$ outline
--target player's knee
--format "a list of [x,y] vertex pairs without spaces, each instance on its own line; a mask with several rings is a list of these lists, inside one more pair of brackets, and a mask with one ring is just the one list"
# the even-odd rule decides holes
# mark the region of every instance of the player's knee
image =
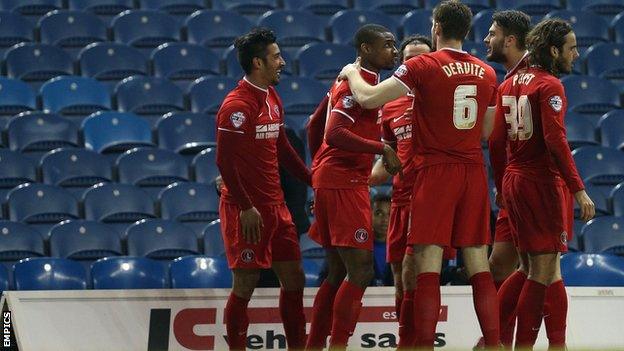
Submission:
[[374,277],[374,270],[372,266],[368,267],[361,267],[356,270],[352,270],[349,274],[348,278],[350,282],[354,284],[364,288],[370,284]]
[[233,283],[232,290],[237,296],[249,299],[252,295],[254,290],[257,285],[260,275],[260,270],[233,270]]
[[280,282],[282,286],[285,290],[297,290],[303,288],[305,284],[305,274],[303,270],[300,265],[294,265],[291,269],[287,270],[280,278]]

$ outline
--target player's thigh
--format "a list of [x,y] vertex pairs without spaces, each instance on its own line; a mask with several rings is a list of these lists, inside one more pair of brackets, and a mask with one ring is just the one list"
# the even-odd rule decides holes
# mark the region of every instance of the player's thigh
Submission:
[[483,272],[489,272],[489,264],[487,256],[488,254],[488,247],[485,245],[481,245],[479,246],[471,246],[462,248],[462,255],[466,269],[467,274],[469,278],[478,273]]
[[273,206],[274,215],[276,219],[276,230],[274,235],[272,236],[271,245],[272,256],[273,262],[292,261],[301,261],[301,255],[298,234],[290,213],[285,203],[278,206]]
[[457,206],[455,210],[455,219],[453,225],[452,242],[452,246],[457,247],[461,247],[487,245],[491,244],[490,217],[490,208],[486,170],[483,165],[463,164],[463,183],[464,188],[457,200]]
[[314,189],[314,221],[312,222],[308,233],[309,237],[323,247],[327,249],[331,247],[331,242],[330,229],[328,214],[331,210],[330,206],[332,206],[331,201],[331,190],[327,189]]
[[329,234],[331,241],[331,246],[343,248],[345,247],[371,251],[373,250],[372,214],[369,192],[367,188],[356,188],[354,189],[321,189],[326,191],[328,195],[328,205],[325,214],[327,219]]
[[530,269],[529,270],[529,279],[536,281],[547,286],[551,284],[556,276],[558,269],[560,253],[558,252],[551,252],[549,253],[533,253],[529,254]]
[[407,235],[409,230],[410,220],[410,204],[402,205],[398,205],[392,204],[390,214],[386,244],[386,261],[393,264],[396,263],[400,264],[403,259],[407,245]]

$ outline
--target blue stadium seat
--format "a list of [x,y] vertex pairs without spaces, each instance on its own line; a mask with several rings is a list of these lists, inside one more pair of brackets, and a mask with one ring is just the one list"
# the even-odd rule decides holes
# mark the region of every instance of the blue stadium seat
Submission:
[[98,111],[111,109],[111,98],[105,86],[93,78],[73,76],[66,76],[64,77],[56,77],[45,83],[41,88],[41,95],[43,110],[70,116],[74,115],[85,116]]
[[112,170],[106,157],[93,151],[78,148],[74,149],[68,149],[58,148],[44,155],[40,162],[40,166],[43,182],[65,188],[80,198],[83,192],[93,185],[103,182],[110,182],[113,178]]
[[249,31],[254,26],[248,19],[241,15],[231,11],[223,10],[202,10],[191,14],[184,23],[187,30],[188,43],[203,45],[211,47],[228,47],[234,42],[235,38]]
[[225,257],[191,256],[177,258],[170,264],[171,283],[171,287],[176,289],[187,288],[232,288],[232,275]]
[[7,76],[11,78],[19,79],[28,82],[39,83],[61,75],[71,75],[73,72],[73,63],[71,57],[64,51],[60,48],[48,44],[30,43],[20,43],[6,52],[5,60]]
[[[32,89],[32,88],[22,81],[15,79],[11,79],[4,77],[0,77],[0,115],[15,115],[21,112],[33,110],[37,109],[36,93]],[[0,16],[0,24],[2,20]]]
[[30,17],[29,19],[34,22],[40,17],[53,10],[61,9],[63,6],[62,0],[2,0],[0,3],[0,8],[4,10],[10,10],[14,12],[19,13],[24,16]]
[[[473,14],[475,14],[483,10],[490,8],[490,0],[465,0],[461,2],[470,8]],[[427,9],[432,9],[442,1],[440,0],[424,0],[424,7]]]
[[624,217],[624,183],[620,183],[615,187],[610,194],[610,197],[612,201],[612,211],[614,216],[619,217]]
[[572,113],[573,114],[567,114],[564,121],[565,123],[567,138],[569,144],[572,149],[588,145],[597,145],[594,126],[589,120],[580,115]]
[[13,188],[21,184],[33,182],[37,181],[37,176],[36,165],[28,158],[17,152],[6,149],[0,149],[0,202],[4,202],[6,194]]
[[594,76],[598,76],[609,80],[621,88],[624,87],[624,44],[608,43],[600,43],[591,46],[585,54],[585,58],[588,74]]
[[56,10],[48,13],[40,19],[38,25],[40,32],[40,38],[42,43],[55,45],[65,49],[68,52],[76,54],[78,50],[94,42],[101,42],[107,40],[107,30],[106,26],[96,15],[78,10]]
[[225,256],[226,252],[225,246],[222,235],[220,223],[220,219],[217,219],[207,225],[204,230],[202,236],[204,247],[204,252],[207,256],[214,257]]
[[149,195],[141,189],[132,185],[112,183],[102,183],[94,186],[87,191],[83,197],[85,219],[107,223],[121,223],[130,224],[142,219],[155,217],[154,205]]
[[216,164],[216,148],[210,148],[202,151],[196,156],[194,158],[192,162],[192,168],[194,172],[195,181],[202,183],[212,184],[215,178],[219,175],[219,171]]
[[23,42],[30,42],[34,40],[34,25],[17,13],[6,11],[0,11],[0,57],[4,58],[4,54],[6,50],[16,44]]
[[496,10],[490,9],[479,12],[475,14],[472,21],[472,25],[471,32],[469,35],[470,38],[476,42],[482,42],[489,33],[489,29],[492,24],[492,16]]
[[618,286],[624,286],[624,258],[612,255],[602,254],[569,253],[563,256],[561,260],[561,269],[564,282],[566,286],[589,286],[593,287],[600,286],[605,286],[609,287]]
[[385,26],[387,28],[398,37],[398,23],[391,16],[375,10],[343,10],[332,16],[329,21],[329,25],[332,35],[333,42],[339,44],[346,44],[353,45],[353,37],[357,30],[362,26],[369,23],[373,23]]
[[567,244],[569,252],[582,252],[582,229],[586,223],[584,221],[575,219],[574,222],[573,233],[572,240],[569,239]]
[[84,261],[96,260],[105,257],[122,255],[122,248],[119,234],[110,226],[106,224],[93,221],[83,220],[72,220],[62,222],[53,227],[50,232],[50,252],[51,256]]
[[78,204],[75,198],[67,191],[61,188],[52,185],[33,183],[23,184],[18,186],[8,193],[7,198],[7,205],[9,217],[12,221],[19,221],[34,224],[55,224],[64,220],[79,218]]
[[162,115],[168,112],[184,110],[184,99],[182,90],[171,82],[163,78],[140,76],[132,76],[125,79],[118,84],[115,89],[115,93],[117,98],[118,110],[124,112],[132,112],[145,115]]
[[313,259],[305,258],[302,260],[302,264],[305,276],[305,287],[318,287],[320,284],[319,280],[319,276],[323,267],[323,261],[318,259]]
[[297,52],[297,58],[300,76],[324,80],[335,80],[342,67],[354,60],[356,53],[352,46],[328,43],[312,43],[304,46]]
[[338,1],[330,0],[283,0],[284,4],[284,9],[289,10],[299,10],[310,11],[318,15],[325,16],[330,16],[338,12],[349,8],[350,6],[349,1],[345,0],[336,0]]
[[572,26],[576,36],[577,43],[579,47],[579,52],[583,53],[585,49],[596,43],[609,41],[609,24],[605,19],[598,15],[590,12],[584,11],[557,10],[547,14],[546,18],[560,18],[569,21]]
[[156,199],[161,189],[176,182],[188,181],[188,166],[184,158],[180,155],[170,150],[159,149],[155,148],[135,148],[120,155],[116,162],[116,166],[118,173],[118,178],[120,183],[131,184],[141,187]]
[[624,180],[624,153],[614,149],[597,146],[587,146],[576,149],[572,153],[576,166],[581,177],[585,182],[589,182],[595,185],[616,185]]
[[159,197],[162,218],[187,222],[210,222],[218,218],[218,207],[219,207],[217,194],[215,188],[206,184],[188,182],[186,183],[174,183],[162,191]]
[[185,90],[189,83],[196,79],[206,75],[219,75],[220,71],[220,62],[219,57],[208,48],[196,44],[182,43],[167,43],[160,46],[152,52],[151,58],[153,62],[153,71],[155,76],[165,78],[171,81],[178,82],[181,87]]
[[406,13],[410,11],[414,10],[420,7],[420,3],[408,0],[353,0],[353,8],[357,10],[375,10],[383,12],[389,15],[402,16]]
[[216,114],[223,100],[228,93],[235,88],[237,84],[237,80],[232,78],[221,76],[207,76],[195,80],[189,87],[188,92],[190,103],[191,111],[197,113],[204,113]]
[[270,28],[274,30],[278,39],[280,46],[285,47],[299,47],[311,42],[320,42],[325,40],[325,34],[324,32],[325,24],[323,20],[310,12],[302,11],[274,10],[263,14],[258,21],[258,25]]
[[139,0],[138,4],[140,8],[144,9],[153,10],[160,10],[165,11],[173,15],[189,15],[196,11],[200,10],[206,7],[204,0]]
[[284,108],[288,114],[308,114],[313,113],[319,103],[323,98],[327,92],[327,88],[323,84],[316,80],[302,77],[303,78],[282,78],[279,85],[277,86],[277,90],[284,104]]
[[620,104],[620,99],[617,87],[612,83],[607,80],[597,77],[577,75],[569,75],[561,79],[564,86],[568,102],[568,110],[583,113],[595,113],[603,114],[614,108],[619,108]]
[[13,151],[18,151],[23,153],[30,152],[47,152],[62,147],[74,147],[78,146],[78,130],[77,126],[68,120],[53,113],[45,113],[33,111],[21,113],[10,120],[7,126],[7,131],[9,146]]
[[[596,217],[601,216],[610,215],[611,211],[609,203],[609,197],[611,189],[611,186],[596,186],[589,183],[585,185],[585,189],[595,205]],[[574,209],[575,217],[578,218],[580,217],[580,209],[578,205],[575,200],[574,205]]]
[[401,20],[401,24],[403,28],[403,37],[415,34],[419,34],[423,35],[430,36],[432,24],[432,11],[429,9],[419,9],[408,12]]
[[107,257],[94,262],[91,268],[91,272],[94,289],[155,289],[168,287],[168,274],[166,266],[157,261],[142,257]]
[[613,32],[613,38],[616,43],[620,43],[620,44],[624,43],[624,13],[621,13],[615,17],[610,24],[610,26]]
[[164,12],[149,10],[128,10],[121,13],[114,18],[112,22],[112,30],[114,38],[116,42],[124,43],[145,50],[150,50],[157,47],[163,43],[177,41],[180,39],[180,24],[171,16]]
[[2,265],[0,265],[0,294],[2,294],[4,290],[9,290],[9,275],[8,271],[6,267]]
[[94,13],[99,16],[114,16],[124,11],[134,9],[134,0],[68,0],[68,8],[71,10],[80,10]]
[[567,8],[571,10],[575,10],[590,11],[600,15],[612,17],[624,11],[624,3],[620,0],[567,0]]
[[130,76],[137,75],[147,75],[147,60],[139,50],[121,43],[116,43],[107,42],[103,43],[94,43],[89,45],[80,52],[79,57],[79,64],[82,75],[94,78],[105,83],[109,86],[109,91],[112,92],[116,83]]
[[325,249],[319,244],[315,241],[310,238],[307,233],[301,235],[299,239],[299,243],[301,251],[302,257],[307,258],[313,258],[317,259],[321,258],[325,258],[326,254]]
[[556,10],[561,9],[561,4],[559,0],[497,0],[496,2],[498,10],[505,10],[514,9],[522,11],[532,16],[541,15],[545,15],[550,12]]
[[100,112],[93,114],[83,121],[82,128],[84,135],[85,148],[101,153],[111,152],[116,153],[125,151],[140,146],[153,146],[151,139],[151,131],[148,123],[139,117],[131,113],[111,112]]
[[485,44],[482,40],[478,40],[474,42],[472,41],[467,41],[469,40],[463,42],[463,45],[462,49],[467,52],[476,57],[485,61],[486,58],[487,48]]
[[196,154],[207,147],[216,145],[216,124],[214,116],[198,113],[181,112],[179,113],[170,113],[165,115],[158,122],[156,127],[157,131],[157,137],[161,148],[167,149],[182,154]]
[[624,147],[624,110],[612,110],[601,117],[598,125],[602,145],[608,147],[622,150]]
[[40,257],[23,259],[14,266],[14,278],[16,290],[81,290],[87,288],[87,276],[83,266],[79,263],[71,260],[60,258]]
[[221,0],[212,2],[213,9],[218,10],[228,10],[235,11],[241,14],[246,15],[255,16],[260,15],[268,11],[278,8],[277,0]]
[[584,246],[584,252],[589,253],[611,253],[620,255],[624,254],[624,219],[620,217],[612,217],[604,217],[596,218],[587,223],[583,230],[582,234]]
[[198,244],[196,236],[192,229],[180,223],[175,221],[156,219],[146,219],[137,222],[129,227],[126,232],[128,255],[133,256],[144,256],[154,259],[169,260],[188,255],[199,254]]
[[0,261],[6,262],[15,261],[31,257],[39,257],[45,255],[44,246],[44,242],[40,234],[26,224],[18,222],[13,222],[5,220],[0,220],[0,234],[2,238],[0,248]]

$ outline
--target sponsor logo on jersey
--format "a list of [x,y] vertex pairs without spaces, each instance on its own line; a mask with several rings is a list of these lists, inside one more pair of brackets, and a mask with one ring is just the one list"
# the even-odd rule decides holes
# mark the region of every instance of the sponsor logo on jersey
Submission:
[[398,77],[401,77],[407,74],[407,67],[405,65],[401,65],[395,72],[394,74]]
[[354,104],[354,100],[353,96],[345,96],[344,98],[343,96],[342,103],[343,107],[347,109],[352,108]]
[[561,233],[561,240],[562,244],[567,245],[567,240],[568,242],[567,238],[568,236],[566,231],[565,231]]
[[361,228],[357,230],[356,231],[354,235],[355,240],[359,243],[363,243],[367,241],[369,236],[369,235],[366,229]]
[[241,253],[241,260],[245,263],[249,263],[254,261],[255,259],[255,254],[253,250],[251,249],[244,249]]
[[405,124],[407,125],[400,126],[393,129],[393,132],[397,140],[398,141],[412,138],[412,125],[410,124]]
[[556,95],[554,96],[552,96],[549,100],[549,104],[554,111],[556,112],[560,112],[563,106],[563,102],[561,97]]
[[268,124],[256,125],[256,139],[271,139],[278,138],[279,134],[280,123],[270,123],[272,124]]
[[245,114],[242,112],[235,112],[231,114],[230,119],[232,123],[232,125],[236,128],[240,128],[246,119]]

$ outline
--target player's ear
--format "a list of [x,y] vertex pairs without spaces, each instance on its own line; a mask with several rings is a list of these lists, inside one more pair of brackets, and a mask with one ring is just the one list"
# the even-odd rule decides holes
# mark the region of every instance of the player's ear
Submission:
[[257,57],[253,57],[252,62],[252,66],[257,69],[261,69],[262,68],[264,64],[264,60],[261,59],[263,58]]
[[557,57],[561,54],[560,53],[559,49],[555,46],[551,46],[550,49],[551,56],[554,58],[559,58]]
[[511,47],[517,44],[517,38],[513,35],[507,35],[509,36],[505,36],[505,47]]

